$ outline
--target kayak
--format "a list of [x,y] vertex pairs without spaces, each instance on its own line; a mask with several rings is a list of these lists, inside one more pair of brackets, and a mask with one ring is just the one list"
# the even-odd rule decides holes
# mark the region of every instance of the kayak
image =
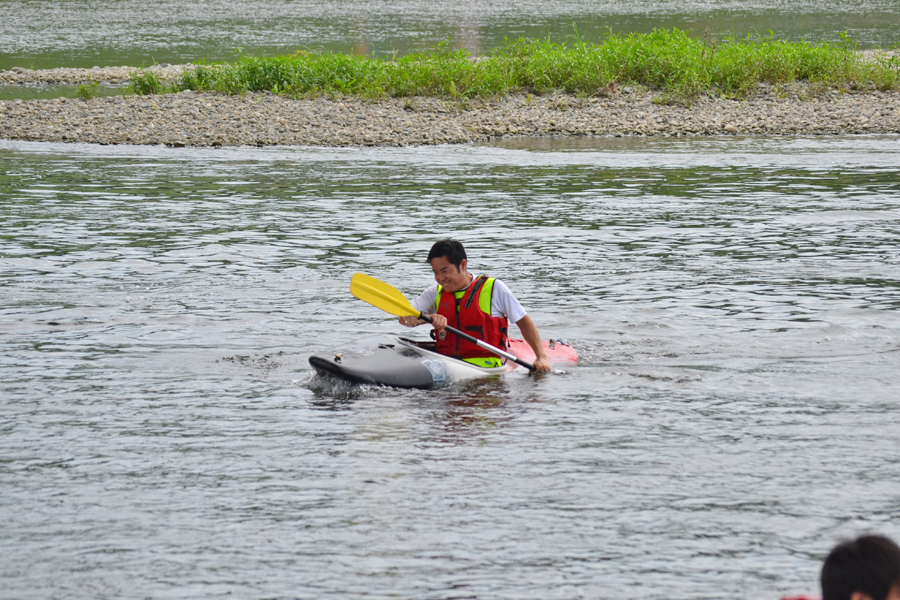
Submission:
[[[509,359],[500,367],[486,368],[436,353],[434,341],[419,341],[395,336],[381,335],[361,340],[348,347],[330,354],[317,354],[309,357],[310,365],[321,375],[328,375],[353,383],[391,386],[402,388],[435,389],[458,381],[499,375],[520,367]],[[575,349],[560,340],[543,341],[544,348],[552,364],[577,363],[578,359]],[[510,339],[506,351],[530,363],[534,361],[535,355],[530,346],[522,340]]]

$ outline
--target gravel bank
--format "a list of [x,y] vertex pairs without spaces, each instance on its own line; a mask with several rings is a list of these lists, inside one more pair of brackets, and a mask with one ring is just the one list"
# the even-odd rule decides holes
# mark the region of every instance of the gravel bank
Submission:
[[[33,70],[16,67],[7,71],[0,71],[0,85],[27,85],[34,86],[57,85],[75,85],[87,83],[93,81],[104,84],[119,85],[128,83],[131,79],[131,72],[137,70],[135,67],[123,66],[119,67],[95,67],[91,69],[69,68],[61,68],[41,70]],[[173,79],[180,76],[186,68],[193,66],[189,64],[183,65],[170,65],[166,63],[152,66],[146,69],[165,79]]]
[[702,98],[690,108],[653,104],[653,94],[626,89],[610,97],[579,100],[570,96],[537,97],[514,95],[495,101],[472,100],[464,104],[431,98],[394,99],[372,102],[349,99],[294,100],[267,94],[229,96],[191,92],[153,96],[128,96],[79,100],[65,99],[0,102],[0,139],[83,142],[106,144],[164,144],[172,146],[300,145],[340,146],[377,145],[392,146],[474,142],[505,136],[746,135],[823,135],[877,133],[900,133],[900,92],[828,92],[823,97],[807,96],[805,88],[797,87],[790,93],[763,88],[756,97],[743,101]]

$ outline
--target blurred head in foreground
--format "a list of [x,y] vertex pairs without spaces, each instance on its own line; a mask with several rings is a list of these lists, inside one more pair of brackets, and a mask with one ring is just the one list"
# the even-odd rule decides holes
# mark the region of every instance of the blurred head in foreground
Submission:
[[865,535],[854,540],[841,543],[832,550],[824,562],[820,578],[823,600],[900,600],[900,547],[890,539],[879,535]]

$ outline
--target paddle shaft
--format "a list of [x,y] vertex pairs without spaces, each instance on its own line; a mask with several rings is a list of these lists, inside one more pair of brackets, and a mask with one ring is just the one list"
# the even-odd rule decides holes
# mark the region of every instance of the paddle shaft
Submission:
[[[452,333],[475,344],[484,349],[513,361],[531,371],[537,370],[533,365],[511,354],[463,332],[448,325],[446,329]],[[431,317],[420,312],[419,318],[433,324]]]

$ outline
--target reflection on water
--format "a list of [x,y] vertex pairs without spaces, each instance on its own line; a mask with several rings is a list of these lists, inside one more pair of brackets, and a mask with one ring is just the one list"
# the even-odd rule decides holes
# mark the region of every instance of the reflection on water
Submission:
[[151,3],[135,0],[88,2],[69,0],[62,2],[5,2],[4,19],[0,20],[0,69],[17,67],[32,68],[114,66],[234,59],[240,51],[253,54],[283,54],[306,49],[385,55],[428,49],[450,38],[452,45],[480,54],[521,36],[564,40],[576,30],[588,41],[595,41],[611,30],[617,33],[648,32],[656,28],[678,28],[700,37],[708,31],[714,36],[774,33],[779,39],[839,42],[839,33],[847,32],[864,47],[892,47],[896,42],[896,16],[900,10],[900,0],[834,2],[766,0],[710,2],[698,1],[663,2],[610,0],[486,1],[465,0],[428,2],[338,1],[329,2],[262,0],[246,3],[232,1],[189,3],[166,0]]
[[[10,597],[186,596],[293,597],[524,597],[771,598],[814,590],[821,557],[838,537],[872,529],[900,538],[896,521],[900,456],[895,376],[900,366],[899,140],[888,136],[808,139],[672,139],[512,140],[484,146],[384,149],[263,148],[185,149],[10,143],[0,144],[0,353],[2,569]],[[349,276],[358,270],[392,283],[410,297],[431,282],[423,257],[433,240],[449,234],[466,242],[474,269],[500,276],[515,290],[544,334],[572,342],[583,360],[565,373],[536,378],[520,373],[430,392],[336,385],[310,373],[307,356],[368,335],[397,332],[396,320],[349,295]]]

